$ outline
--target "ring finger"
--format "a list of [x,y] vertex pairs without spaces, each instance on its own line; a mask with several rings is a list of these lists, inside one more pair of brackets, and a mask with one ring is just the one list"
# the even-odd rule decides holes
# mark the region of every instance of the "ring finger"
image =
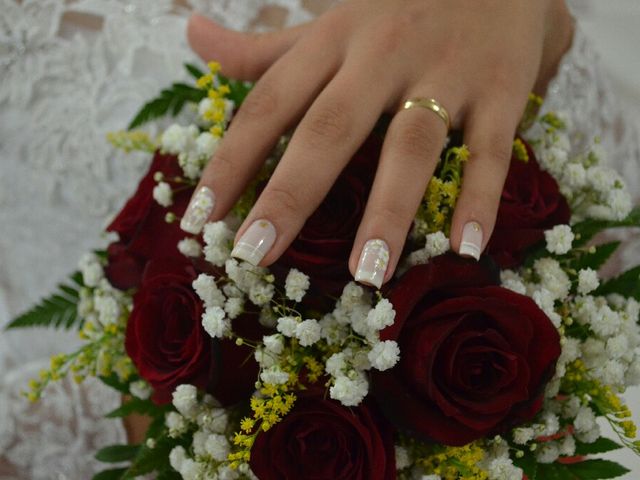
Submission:
[[[446,138],[448,126],[438,111],[438,105],[443,108],[443,104],[428,102],[416,103],[400,110],[394,117],[387,132],[380,161],[372,189],[350,258],[350,269],[357,281],[379,287],[392,276],[410,227],[429,181],[435,169]],[[438,92],[438,97],[455,113],[459,107],[447,93],[446,89],[430,86],[421,88],[421,92]],[[430,98],[412,95],[407,98],[419,98],[425,100]]]

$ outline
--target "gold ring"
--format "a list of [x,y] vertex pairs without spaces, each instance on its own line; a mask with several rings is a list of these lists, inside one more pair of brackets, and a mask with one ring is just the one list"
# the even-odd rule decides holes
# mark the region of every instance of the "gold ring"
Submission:
[[439,102],[432,98],[427,98],[417,97],[408,100],[404,102],[403,109],[410,109],[416,107],[420,107],[425,108],[435,113],[445,124],[448,132],[451,128],[450,117],[448,112]]

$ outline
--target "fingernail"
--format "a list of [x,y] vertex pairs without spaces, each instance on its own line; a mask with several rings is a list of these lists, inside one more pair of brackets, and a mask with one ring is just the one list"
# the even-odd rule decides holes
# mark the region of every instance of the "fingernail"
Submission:
[[212,211],[215,205],[215,196],[212,190],[203,185],[192,198],[186,211],[181,221],[180,226],[183,231],[194,234],[199,234]]
[[462,256],[471,257],[477,260],[479,260],[481,253],[481,248],[483,237],[482,230],[480,224],[474,221],[465,224],[463,229],[461,242],[459,250],[459,254]]
[[261,219],[253,222],[249,228],[243,234],[231,252],[231,256],[245,261],[254,265],[258,265],[274,244],[276,237],[276,230],[272,223],[265,219]]
[[387,244],[383,240],[377,239],[373,239],[366,242],[362,250],[354,279],[358,282],[372,285],[379,289],[383,282],[389,262],[389,250]]

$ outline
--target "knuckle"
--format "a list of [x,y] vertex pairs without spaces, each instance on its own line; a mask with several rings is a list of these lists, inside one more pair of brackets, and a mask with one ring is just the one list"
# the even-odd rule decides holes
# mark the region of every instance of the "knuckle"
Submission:
[[223,143],[215,152],[207,169],[212,171],[215,170],[216,176],[226,176],[230,173],[234,171],[235,166],[230,153]]
[[383,55],[387,55],[396,51],[403,45],[407,34],[410,30],[410,26],[412,19],[406,14],[400,13],[383,17],[376,26],[374,40],[378,51]]
[[394,232],[400,236],[405,235],[409,229],[412,220],[415,214],[404,204],[396,202],[385,201],[385,202],[375,206],[372,208],[371,222],[381,226],[389,233]]
[[236,115],[236,121],[241,121],[255,119],[259,120],[268,115],[272,114],[276,110],[278,102],[278,96],[274,87],[270,81],[262,80],[255,85],[255,86],[244,101]]
[[293,191],[285,186],[275,185],[268,186],[261,195],[260,200],[262,210],[266,212],[268,217],[270,216],[283,218],[284,217],[288,218],[296,216],[300,210],[301,201]]
[[336,100],[325,102],[324,105],[313,108],[308,112],[306,120],[306,139],[310,142],[312,147],[317,146],[337,143],[346,140],[350,135],[351,127],[350,116],[345,107],[346,103]]
[[422,119],[412,119],[404,122],[398,129],[394,141],[395,147],[400,155],[411,157],[418,157],[423,158],[431,154],[436,154],[440,152],[443,143],[427,122]]
[[503,133],[499,133],[488,136],[488,141],[486,145],[478,151],[478,155],[481,155],[485,161],[489,162],[499,168],[507,168],[511,160],[512,154],[512,145],[513,141],[512,136]]

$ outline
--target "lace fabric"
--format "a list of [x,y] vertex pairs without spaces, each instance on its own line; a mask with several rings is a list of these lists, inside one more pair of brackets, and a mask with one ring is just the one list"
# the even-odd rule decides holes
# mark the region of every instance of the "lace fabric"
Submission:
[[[111,149],[104,139],[107,132],[122,128],[151,93],[184,76],[182,62],[195,60],[184,39],[187,14],[195,9],[233,28],[259,30],[306,21],[332,1],[292,0],[0,0],[0,157],[3,161],[0,183],[0,325],[51,291],[57,281],[73,270],[83,252],[106,245],[106,240],[99,232],[132,192],[149,159],[144,155],[124,155]],[[61,332],[13,332],[0,334],[0,480],[13,479],[89,478],[98,467],[91,457],[102,446],[125,441],[125,433],[119,422],[102,420],[102,414],[118,405],[119,395],[93,380],[78,386],[68,380],[47,390],[44,401],[31,406],[19,394],[30,377],[35,376],[51,354],[71,349],[76,344],[72,335]],[[611,163],[627,177],[638,200],[640,156],[637,131],[621,116],[609,87],[583,34],[578,29],[571,52],[566,57],[548,92],[545,108],[570,112],[573,138],[585,140],[600,132]],[[636,242],[635,250],[629,248],[619,261],[638,257],[640,242]]]

